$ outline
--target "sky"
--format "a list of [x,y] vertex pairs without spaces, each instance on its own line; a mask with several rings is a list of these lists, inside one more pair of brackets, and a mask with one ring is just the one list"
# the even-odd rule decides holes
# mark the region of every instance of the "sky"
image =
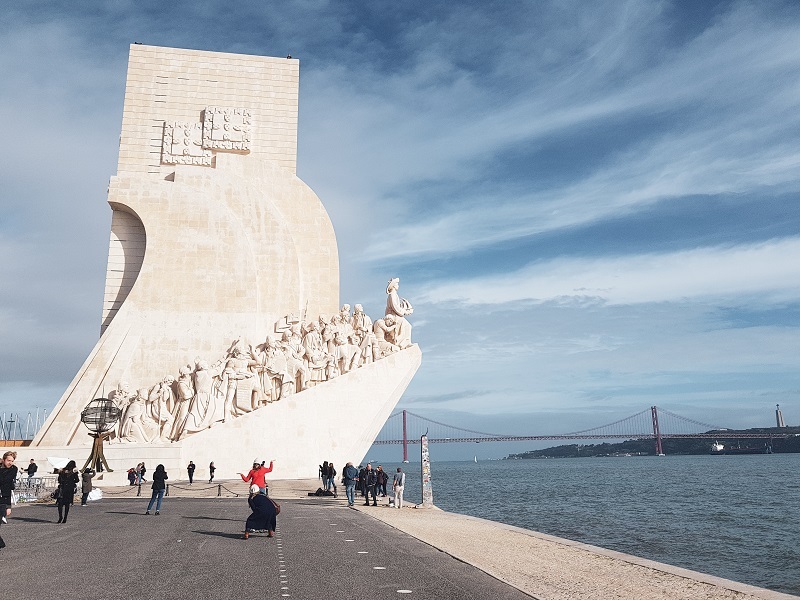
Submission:
[[[559,1],[361,2],[309,0],[275,3],[256,1],[19,1],[5,8],[0,27],[0,114],[4,132],[0,168],[0,412],[21,412],[54,406],[98,339],[111,212],[106,202],[107,181],[115,174],[129,44],[133,43],[300,58],[299,176],[319,195],[333,222],[339,242],[342,302],[361,303],[373,318],[383,312],[386,280],[401,277],[400,294],[414,304],[413,335],[423,351],[423,364],[397,407],[468,429],[521,435],[564,433],[602,425],[655,405],[702,422],[737,428],[773,425],[778,402],[789,425],[800,424],[800,9],[796,2]],[[480,446],[487,459],[538,446],[530,444]],[[473,446],[439,446],[443,458],[473,457]]]

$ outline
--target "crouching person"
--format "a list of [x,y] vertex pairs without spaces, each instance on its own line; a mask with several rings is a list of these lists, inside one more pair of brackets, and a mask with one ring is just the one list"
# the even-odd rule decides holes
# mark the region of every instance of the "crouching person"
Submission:
[[267,531],[267,537],[273,537],[276,526],[276,518],[277,514],[276,505],[260,490],[258,485],[254,484],[250,486],[250,494],[248,499],[248,503],[252,511],[251,515],[247,519],[243,539],[249,539],[250,533]]

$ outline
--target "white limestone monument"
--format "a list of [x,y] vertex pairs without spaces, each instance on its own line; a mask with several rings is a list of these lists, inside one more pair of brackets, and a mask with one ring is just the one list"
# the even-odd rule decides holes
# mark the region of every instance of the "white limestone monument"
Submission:
[[219,478],[234,477],[258,457],[274,461],[273,478],[315,477],[323,459],[342,465],[362,459],[421,363],[421,351],[411,340],[411,304],[399,296],[399,279],[389,279],[386,290],[387,313],[372,321],[359,305],[340,304],[337,243],[331,221],[316,194],[296,176],[299,60],[156,47],[134,44],[130,49],[117,174],[110,181],[107,200],[113,210],[100,339],[24,455],[42,460],[51,455],[84,461],[94,443],[80,419],[81,412],[94,398],[109,397],[122,414],[105,443],[105,457],[113,472],[102,473],[99,484],[122,483],[128,468],[144,460],[150,469],[163,462],[172,478],[181,478],[190,459],[198,466],[198,480],[212,460]]

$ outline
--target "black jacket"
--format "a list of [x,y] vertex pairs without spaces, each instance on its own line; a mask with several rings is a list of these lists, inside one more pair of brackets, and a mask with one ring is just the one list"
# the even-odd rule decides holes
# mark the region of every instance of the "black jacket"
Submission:
[[70,472],[62,471],[58,476],[58,486],[61,490],[61,504],[71,504],[74,499],[74,495],[77,489],[77,484],[79,481],[79,477],[78,472],[74,471]]
[[369,488],[375,486],[377,483],[377,473],[375,469],[369,470],[365,469],[364,476],[364,483],[365,487]]
[[153,472],[152,479],[152,486],[151,486],[153,490],[164,490],[166,486],[165,482],[168,478],[166,471],[161,471],[157,469]]
[[0,504],[11,505],[11,494],[13,489],[15,489],[15,482],[18,471],[17,465],[13,465],[9,468],[0,467]]

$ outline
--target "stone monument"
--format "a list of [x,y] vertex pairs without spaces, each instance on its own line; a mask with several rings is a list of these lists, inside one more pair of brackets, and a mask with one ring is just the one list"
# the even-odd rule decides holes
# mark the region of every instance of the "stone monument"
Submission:
[[136,462],[162,463],[179,477],[190,460],[201,466],[214,460],[219,478],[233,477],[257,456],[275,460],[273,478],[316,477],[319,462],[360,462],[421,363],[421,351],[411,342],[410,303],[398,295],[399,279],[388,280],[386,314],[373,321],[360,306],[340,305],[338,251],[332,223],[316,194],[296,176],[299,60],[156,47],[134,44],[130,49],[117,174],[111,179],[107,198],[113,212],[99,341],[33,441],[30,451],[34,457],[65,456],[81,460],[92,444],[80,427],[81,413],[92,398],[109,398],[119,410],[120,419],[108,433],[103,454],[114,472],[101,475],[106,483],[115,483]]

